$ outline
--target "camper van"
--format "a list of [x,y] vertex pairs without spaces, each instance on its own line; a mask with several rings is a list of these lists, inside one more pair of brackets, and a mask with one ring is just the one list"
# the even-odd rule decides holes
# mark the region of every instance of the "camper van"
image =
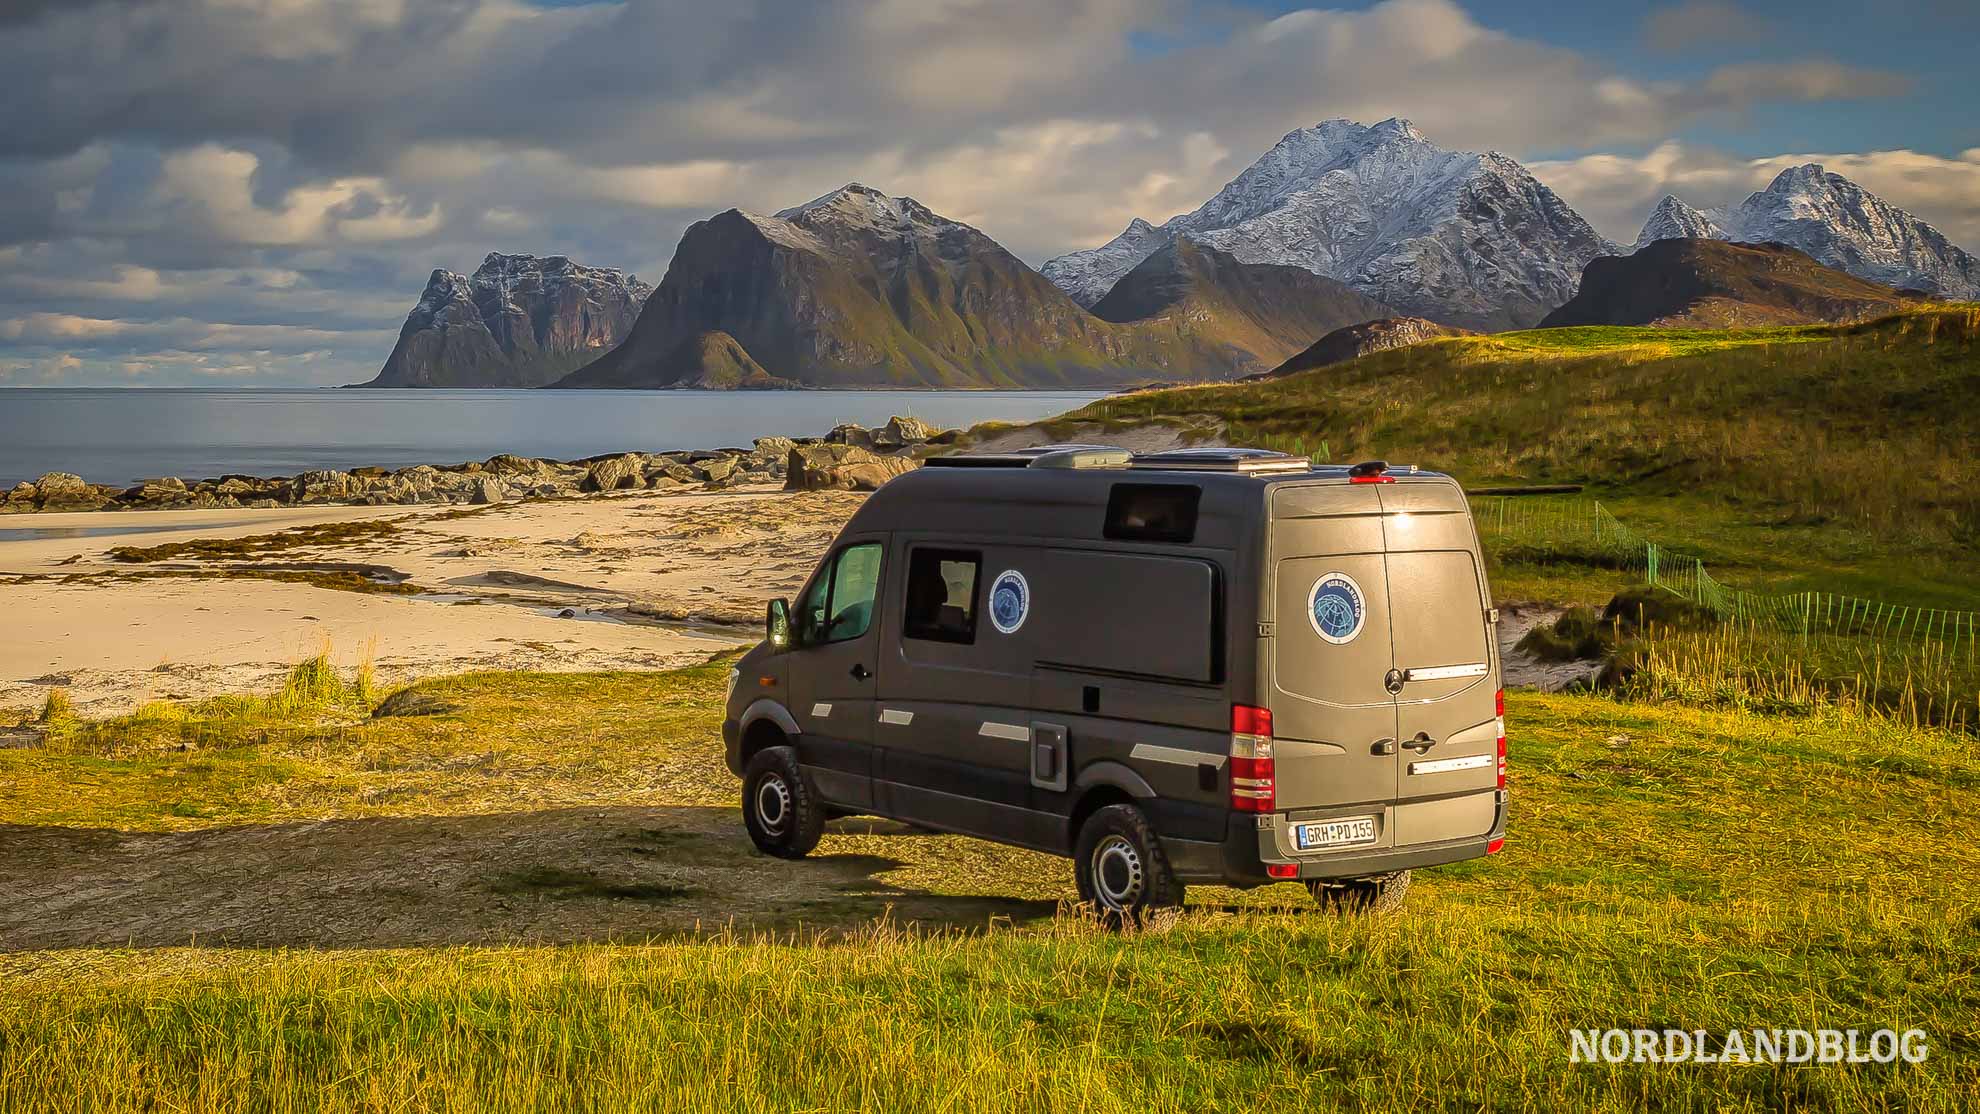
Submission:
[[1474,526],[1462,488],[1447,475],[1373,462],[1344,468],[1252,448],[1147,453],[1075,445],[937,459],[882,486],[852,518],[794,602],[769,603],[765,638],[733,671],[724,724],[727,766],[742,779],[744,824],[757,847],[773,856],[805,856],[832,817],[867,814],[1072,857],[1080,898],[1115,919],[1179,903],[1189,882],[1245,887],[1298,879],[1324,904],[1379,908],[1399,901],[1412,869],[1496,853],[1507,821],[1506,748],[1495,621]]

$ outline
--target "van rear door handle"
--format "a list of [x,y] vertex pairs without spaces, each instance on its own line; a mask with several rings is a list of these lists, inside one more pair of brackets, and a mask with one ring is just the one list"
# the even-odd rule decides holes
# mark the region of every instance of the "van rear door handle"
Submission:
[[861,663],[855,663],[851,668],[849,672],[850,676],[856,680],[863,681],[871,677],[872,673]]
[[1416,751],[1420,756],[1436,745],[1436,741],[1423,732],[1419,732],[1414,738],[1401,745]]
[[1392,756],[1396,754],[1397,742],[1394,738],[1384,738],[1375,741],[1372,745],[1371,754],[1378,756]]

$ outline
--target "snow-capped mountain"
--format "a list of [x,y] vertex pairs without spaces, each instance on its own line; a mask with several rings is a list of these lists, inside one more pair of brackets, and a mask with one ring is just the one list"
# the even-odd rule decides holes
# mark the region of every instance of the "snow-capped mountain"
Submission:
[[619,269],[584,266],[562,256],[490,253],[471,277],[440,268],[433,271],[418,302],[408,316],[398,342],[379,375],[366,386],[461,387],[531,387],[545,385],[617,344],[630,330],[652,287]]
[[1756,192],[1736,206],[1701,211],[1667,195],[1653,211],[1636,243],[1638,247],[1669,238],[1711,238],[1750,243],[1776,242],[1795,247],[1823,264],[1875,282],[1956,299],[1980,299],[1980,259],[1956,246],[1932,226],[1816,163],[1783,170],[1764,191]]
[[1164,244],[1184,235],[1248,262],[1294,265],[1340,281],[1407,313],[1470,328],[1498,329],[1529,326],[1572,296],[1588,260],[1622,250],[1596,233],[1574,210],[1507,155],[1446,150],[1429,142],[1407,121],[1392,118],[1370,127],[1339,119],[1292,132],[1199,208],[1156,227],[1139,220],[1108,244],[1051,260],[1042,272],[1084,305],[1095,305],[1124,273]]
[[1667,239],[1729,239],[1724,230],[1711,214],[1691,206],[1673,195],[1667,195],[1661,199],[1648,218],[1634,246],[1639,249],[1650,243]]

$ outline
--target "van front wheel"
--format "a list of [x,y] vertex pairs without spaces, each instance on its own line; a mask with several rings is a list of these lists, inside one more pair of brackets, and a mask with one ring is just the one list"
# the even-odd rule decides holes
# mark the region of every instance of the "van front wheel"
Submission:
[[1365,878],[1342,880],[1310,880],[1306,884],[1318,904],[1324,909],[1340,912],[1386,913],[1400,908],[1411,883],[1411,871],[1402,870]]
[[1099,809],[1080,827],[1075,846],[1075,874],[1079,896],[1104,918],[1116,922],[1139,922],[1149,910],[1183,905],[1185,886],[1174,877],[1158,838],[1140,810],[1131,804],[1116,804]]
[[796,859],[808,854],[819,842],[824,822],[824,809],[808,777],[803,773],[793,747],[783,746],[762,749],[745,765],[742,804],[746,829],[756,847],[770,856]]

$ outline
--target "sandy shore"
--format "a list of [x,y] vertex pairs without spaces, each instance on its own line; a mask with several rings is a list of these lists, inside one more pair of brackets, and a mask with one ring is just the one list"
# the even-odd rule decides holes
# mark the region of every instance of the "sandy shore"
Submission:
[[[464,508],[372,508],[336,506],[271,510],[164,511],[141,514],[46,514],[0,519],[0,706],[31,707],[59,686],[92,714],[124,710],[152,698],[182,699],[267,688],[294,662],[329,648],[334,660],[348,668],[368,659],[385,682],[472,669],[586,670],[667,668],[755,638],[763,600],[792,593],[862,497],[748,488],[725,492],[645,493]],[[136,563],[113,560],[110,548],[271,535],[296,527],[369,520],[390,524],[381,535],[282,547],[247,560],[196,554]],[[309,579],[351,568],[398,589],[370,592],[317,586]]]

